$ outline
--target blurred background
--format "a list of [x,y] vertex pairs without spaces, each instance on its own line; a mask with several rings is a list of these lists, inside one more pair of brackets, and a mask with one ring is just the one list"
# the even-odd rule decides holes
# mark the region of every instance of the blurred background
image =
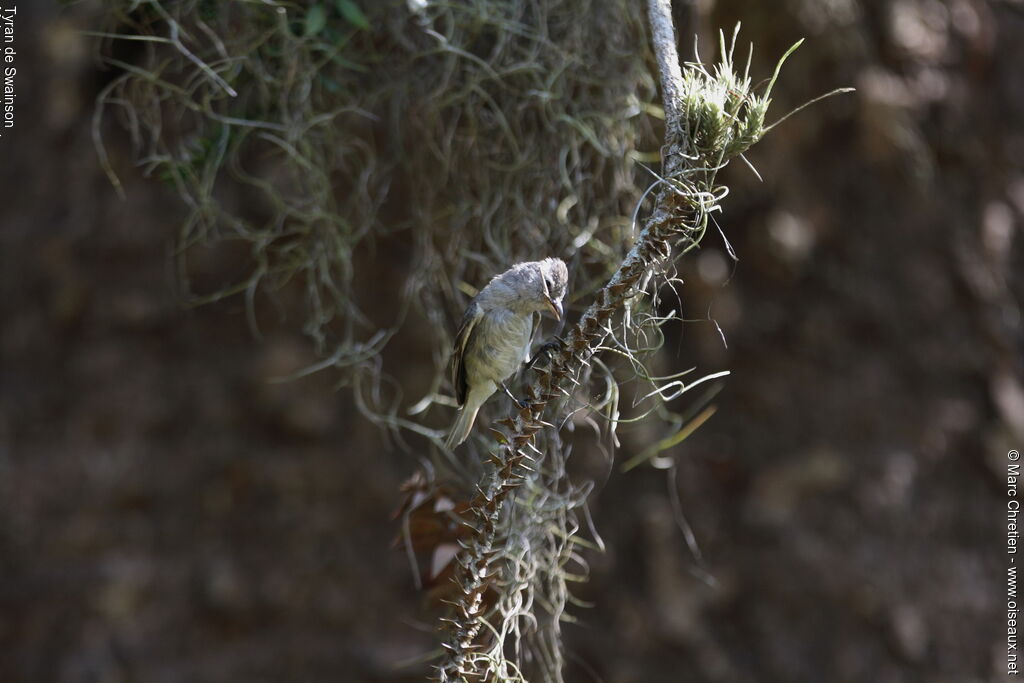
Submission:
[[[776,85],[776,115],[834,87],[855,85],[857,92],[820,103],[775,129],[749,155],[764,181],[735,163],[722,180],[732,188],[719,220],[739,258],[735,264],[716,235],[680,264],[687,324],[666,345],[682,367],[731,371],[714,417],[673,453],[676,470],[641,467],[626,474],[597,456],[585,468],[598,483],[589,508],[608,549],[587,555],[592,575],[575,593],[594,606],[570,610],[579,623],[565,625],[568,681],[988,681],[1005,673],[1004,597],[1005,456],[1024,442],[1021,312],[1024,208],[1024,4],[1014,1],[704,0],[679,6],[677,31],[707,36],[740,20],[766,64],[801,36],[808,39]],[[436,646],[435,613],[423,604],[403,554],[394,548],[401,485],[417,462],[368,421],[328,372],[281,384],[269,381],[317,362],[318,356],[293,315],[266,315],[254,337],[242,295],[195,308],[181,305],[172,257],[185,210],[172,189],[135,169],[130,136],[111,124],[104,138],[124,189],[122,199],[101,169],[91,134],[95,98],[113,76],[95,57],[99,3],[19,3],[17,17],[17,120],[0,142],[0,681],[423,681],[423,656]],[[435,360],[419,342],[418,322],[388,345],[385,361],[399,379],[432,373]],[[215,250],[193,262],[192,279],[216,284],[223,273],[244,271],[248,251]],[[704,581],[672,511],[675,489],[714,583]],[[372,255],[382,284],[400,264],[383,248]]]

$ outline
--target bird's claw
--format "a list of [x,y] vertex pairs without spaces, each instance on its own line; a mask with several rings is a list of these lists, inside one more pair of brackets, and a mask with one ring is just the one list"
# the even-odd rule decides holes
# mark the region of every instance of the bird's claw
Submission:
[[542,355],[549,358],[551,353],[565,346],[565,341],[556,335],[540,346],[535,354],[528,362],[526,366],[529,369],[533,368]]

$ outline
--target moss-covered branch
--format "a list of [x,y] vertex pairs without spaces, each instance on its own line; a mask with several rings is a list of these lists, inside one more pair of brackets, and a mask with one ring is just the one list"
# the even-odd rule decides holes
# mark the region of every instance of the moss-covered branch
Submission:
[[504,557],[500,525],[506,506],[518,503],[517,491],[533,482],[541,454],[535,444],[535,437],[554,420],[561,397],[571,396],[571,387],[608,336],[613,318],[647,287],[649,273],[663,271],[672,259],[698,243],[705,232],[709,213],[717,209],[724,192],[714,182],[718,170],[761,138],[770,87],[762,93],[753,93],[748,71],[741,76],[734,71],[732,57],[736,35],[729,46],[722,35],[720,61],[711,72],[699,65],[680,66],[668,0],[648,0],[652,40],[660,69],[666,124],[662,171],[655,204],[634,244],[608,282],[596,292],[594,300],[564,338],[564,343],[549,359],[526,390],[527,405],[498,423],[500,448],[490,456],[491,466],[471,504],[472,535],[459,559],[458,583],[460,590],[451,619],[446,620],[445,658],[439,668],[439,680],[518,680],[518,664],[506,661],[502,640],[490,637],[484,599],[488,587],[501,580]]

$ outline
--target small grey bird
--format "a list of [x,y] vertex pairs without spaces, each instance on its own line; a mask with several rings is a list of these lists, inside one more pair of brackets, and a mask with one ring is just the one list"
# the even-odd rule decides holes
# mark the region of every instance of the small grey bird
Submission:
[[534,313],[548,311],[558,320],[562,315],[562,300],[567,290],[568,274],[566,264],[556,257],[540,261],[519,263],[492,279],[469,304],[456,339],[452,362],[453,368],[453,382],[460,410],[446,441],[448,447],[453,448],[466,440],[481,406],[500,386],[508,390],[504,383],[528,358]]

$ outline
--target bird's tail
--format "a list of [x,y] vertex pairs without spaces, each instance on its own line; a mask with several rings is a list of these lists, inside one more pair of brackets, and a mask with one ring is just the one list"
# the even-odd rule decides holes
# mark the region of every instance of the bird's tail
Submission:
[[447,448],[453,449],[467,439],[471,431],[480,407],[479,405],[473,406],[467,404],[460,409],[455,422],[448,435],[445,443]]
[[465,403],[460,409],[455,422],[448,435],[445,443],[447,448],[452,449],[464,442],[468,437],[471,431],[479,410],[482,405],[493,392],[494,388],[486,387],[474,387],[467,395]]

